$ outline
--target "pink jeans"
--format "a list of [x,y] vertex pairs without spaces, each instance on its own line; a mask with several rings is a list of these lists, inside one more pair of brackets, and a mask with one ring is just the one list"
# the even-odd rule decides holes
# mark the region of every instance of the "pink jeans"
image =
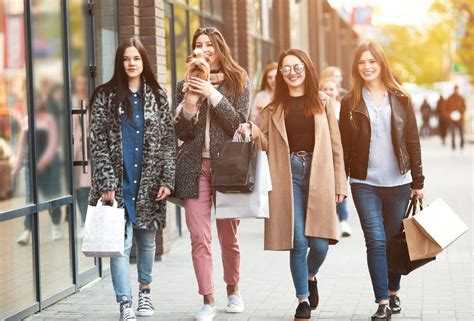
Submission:
[[[185,200],[185,206],[186,222],[191,238],[192,256],[194,268],[199,287],[199,294],[206,295],[214,293],[213,272],[213,268],[211,248],[211,214],[212,202],[215,195],[211,185],[211,163],[210,159],[203,159],[201,173],[199,181],[199,194],[197,199],[191,198]],[[240,274],[240,253],[239,244],[237,238],[237,231],[240,220],[216,220],[218,236],[220,243],[224,274],[224,282],[229,285],[238,285]]]

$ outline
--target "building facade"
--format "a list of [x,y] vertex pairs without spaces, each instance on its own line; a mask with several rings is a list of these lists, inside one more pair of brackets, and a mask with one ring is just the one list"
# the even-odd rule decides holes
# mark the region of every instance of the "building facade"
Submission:
[[[184,76],[185,58],[191,51],[191,41],[194,30],[202,26],[215,26],[221,30],[237,62],[246,69],[255,91],[265,63],[276,61],[281,50],[296,46],[308,51],[319,69],[329,64],[341,66],[346,75],[350,74],[348,60],[343,54],[351,54],[358,37],[335,13],[325,1],[319,0],[28,0],[0,0],[0,319],[17,320],[32,314],[60,300],[90,282],[109,273],[109,260],[84,257],[81,252],[81,232],[85,213],[84,206],[90,172],[88,153],[88,98],[96,86],[108,80],[112,75],[115,49],[120,41],[132,37],[139,37],[145,45],[160,84],[168,91],[169,101],[173,103],[175,92],[174,84]],[[182,223],[180,209],[170,204],[168,211],[168,228],[157,233],[157,260],[171,248],[173,239],[181,235]],[[306,18],[292,18],[293,13],[306,14]],[[297,28],[298,35],[292,35]]]

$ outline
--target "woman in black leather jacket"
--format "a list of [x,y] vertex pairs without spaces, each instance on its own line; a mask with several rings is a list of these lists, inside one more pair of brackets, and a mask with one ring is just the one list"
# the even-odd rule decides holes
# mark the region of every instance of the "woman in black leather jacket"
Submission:
[[420,143],[415,116],[410,99],[405,91],[395,80],[390,70],[382,48],[378,43],[370,42],[359,45],[352,66],[353,88],[342,100],[339,125],[344,152],[345,168],[350,180],[352,193],[366,241],[368,265],[376,301],[379,305],[376,313],[372,316],[372,320],[389,320],[392,313],[399,313],[401,309],[398,294],[401,276],[388,272],[386,249],[386,241],[398,232],[410,197],[423,198],[423,188],[424,178],[422,171]]

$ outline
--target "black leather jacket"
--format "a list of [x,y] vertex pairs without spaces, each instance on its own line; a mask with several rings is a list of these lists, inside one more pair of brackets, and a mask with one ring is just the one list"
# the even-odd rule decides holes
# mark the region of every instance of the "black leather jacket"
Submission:
[[[391,116],[392,146],[397,159],[399,168],[402,175],[410,169],[413,181],[411,185],[412,189],[422,189],[424,184],[424,178],[422,168],[420,143],[415,116],[410,99],[402,93],[397,91],[389,94],[390,103],[392,111]],[[358,106],[352,109],[352,95],[348,94],[342,99],[339,124],[344,152],[345,169],[348,176],[358,179],[365,180],[367,177],[367,172],[371,132],[369,113],[363,98]]]

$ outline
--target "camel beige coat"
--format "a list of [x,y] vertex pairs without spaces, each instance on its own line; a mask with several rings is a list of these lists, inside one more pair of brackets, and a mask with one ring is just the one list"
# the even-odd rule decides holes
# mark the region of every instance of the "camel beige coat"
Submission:
[[[305,236],[324,238],[329,239],[330,244],[337,244],[340,233],[335,200],[336,194],[347,195],[347,187],[346,176],[344,168],[343,153],[338,126],[331,100],[327,95],[319,93],[327,112],[314,115],[315,129],[315,144],[312,159],[305,230]],[[291,173],[288,142],[282,106],[275,106],[269,105],[262,112],[261,117],[260,128],[252,123],[252,136],[261,149],[267,151],[272,182],[272,190],[269,195],[270,209],[270,218],[265,221],[265,229],[264,246],[265,250],[289,250],[293,249],[294,231],[292,178]]]

